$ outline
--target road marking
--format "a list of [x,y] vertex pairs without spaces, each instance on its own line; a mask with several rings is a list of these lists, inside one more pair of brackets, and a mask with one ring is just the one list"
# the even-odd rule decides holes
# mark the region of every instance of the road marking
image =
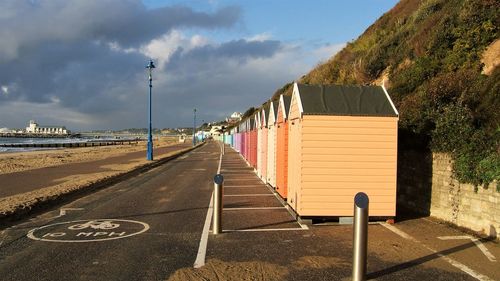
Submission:
[[[208,237],[210,229],[210,225],[212,220],[213,210],[213,200],[214,194],[212,192],[210,201],[204,225],[201,236],[198,250],[196,259],[193,265],[194,268],[199,268],[205,265],[205,261],[208,242]],[[218,167],[217,174],[219,174],[221,170],[222,158],[222,154],[220,154],[219,163]]]
[[300,223],[300,222],[298,219],[297,222],[300,226],[301,228],[305,230],[309,230],[309,227],[305,224]]
[[437,237],[438,239],[443,240],[459,240],[466,239],[470,240],[476,244],[476,245],[491,262],[496,262],[496,257],[482,244],[480,240],[471,236],[467,235],[463,236],[443,236]]
[[442,258],[453,266],[459,269],[474,278],[481,281],[494,281],[494,280],[482,274],[477,272],[465,265],[459,262],[440,253],[436,250],[426,245],[392,225],[385,223],[380,223],[380,224],[396,234],[404,238],[412,241],[417,243],[421,245],[428,250],[432,252],[438,256]]
[[242,174],[235,174],[224,172],[224,169],[222,169],[223,173],[229,178],[236,179],[249,180],[253,180],[256,178],[254,177],[249,177],[248,175]]
[[253,174],[253,170],[250,170],[246,168],[242,169],[237,167],[241,166],[239,165],[235,165],[234,168],[230,166],[225,165],[225,168],[221,171],[230,172],[230,174],[242,174],[246,175]]
[[265,210],[282,209],[287,209],[284,207],[242,207],[240,208],[223,208],[223,210],[231,211],[244,210]]
[[226,180],[231,181],[245,180],[248,181],[255,181],[262,182],[261,179],[255,176],[251,177],[246,177],[244,178],[240,177],[236,177],[228,179]]
[[271,229],[251,229],[233,230],[223,230],[223,232],[264,232],[281,231],[301,231],[306,230],[308,229],[300,228],[273,228]]
[[382,223],[380,224],[398,235],[404,238],[415,242],[420,242],[418,241],[409,235],[402,231],[398,229],[394,226],[390,224]]
[[205,260],[208,241],[208,235],[210,230],[210,226],[212,218],[213,210],[213,194],[212,192],[211,198],[208,209],[202,234],[196,259],[193,266],[195,268],[199,268],[205,265]]
[[224,185],[224,188],[231,187],[260,187],[264,185],[260,184],[256,184],[254,185]]
[[53,219],[59,218],[66,215],[67,213],[67,211],[73,211],[84,210],[84,208],[60,208],[59,216],[58,214],[57,216],[50,218]]
[[75,211],[84,210],[84,208],[61,208],[60,211],[59,217],[63,216],[67,214],[67,211]]
[[272,194],[234,194],[232,195],[224,195],[224,197],[242,197],[259,196],[275,196]]
[[[48,242],[74,243],[95,242],[120,239],[137,235],[145,232],[150,228],[148,224],[143,222],[130,220],[116,219],[94,219],[90,220],[80,220],[70,221],[52,224],[47,225],[33,229],[28,232],[27,237],[33,240]],[[121,228],[124,224],[126,226]],[[66,225],[71,225],[67,227]]]

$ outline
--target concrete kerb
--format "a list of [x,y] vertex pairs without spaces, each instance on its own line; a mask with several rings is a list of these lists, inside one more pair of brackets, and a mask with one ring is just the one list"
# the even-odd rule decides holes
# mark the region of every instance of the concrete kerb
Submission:
[[204,142],[198,144],[195,146],[176,151],[164,157],[149,163],[136,167],[131,170],[113,175],[82,186],[76,189],[58,195],[45,198],[33,198],[35,202],[30,205],[16,205],[14,211],[0,214],[0,229],[4,229],[14,223],[23,219],[34,216],[48,210],[65,204],[75,200],[91,193],[148,171],[166,163],[204,145]]

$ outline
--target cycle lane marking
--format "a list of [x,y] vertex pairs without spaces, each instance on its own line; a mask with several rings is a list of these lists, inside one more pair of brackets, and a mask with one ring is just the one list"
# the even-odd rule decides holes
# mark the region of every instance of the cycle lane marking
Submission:
[[33,240],[48,242],[71,243],[97,242],[127,238],[146,232],[151,227],[146,223],[138,221],[119,219],[87,219],[85,220],[78,220],[62,222],[46,225],[32,229],[28,232],[27,237]]

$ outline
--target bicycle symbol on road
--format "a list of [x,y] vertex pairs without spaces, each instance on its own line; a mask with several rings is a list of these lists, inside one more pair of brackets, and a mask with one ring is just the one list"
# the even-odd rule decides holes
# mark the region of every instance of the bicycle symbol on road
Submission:
[[101,218],[99,219],[93,219],[69,221],[51,224],[43,226],[30,230],[27,235],[30,239],[49,242],[64,242],[68,243],[83,242],[91,242],[112,240],[125,238],[137,235],[143,233],[149,229],[149,225],[143,222],[130,220],[118,219],[107,219]]
[[88,228],[95,229],[108,230],[117,228],[121,225],[117,223],[113,223],[112,221],[108,220],[92,220],[85,223],[80,224],[76,224],[68,227],[68,229],[73,230],[80,230]]

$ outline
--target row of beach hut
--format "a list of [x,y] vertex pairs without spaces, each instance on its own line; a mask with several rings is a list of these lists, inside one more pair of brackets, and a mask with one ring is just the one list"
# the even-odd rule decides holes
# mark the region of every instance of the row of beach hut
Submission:
[[277,192],[300,217],[340,217],[353,215],[353,198],[357,192],[364,192],[370,197],[370,216],[381,217],[395,217],[396,203],[397,137],[398,113],[385,88],[381,86],[310,85],[294,83],[292,97],[282,95],[276,100],[268,101],[252,115],[227,131],[224,135],[223,141],[240,153],[255,170],[257,175]]

